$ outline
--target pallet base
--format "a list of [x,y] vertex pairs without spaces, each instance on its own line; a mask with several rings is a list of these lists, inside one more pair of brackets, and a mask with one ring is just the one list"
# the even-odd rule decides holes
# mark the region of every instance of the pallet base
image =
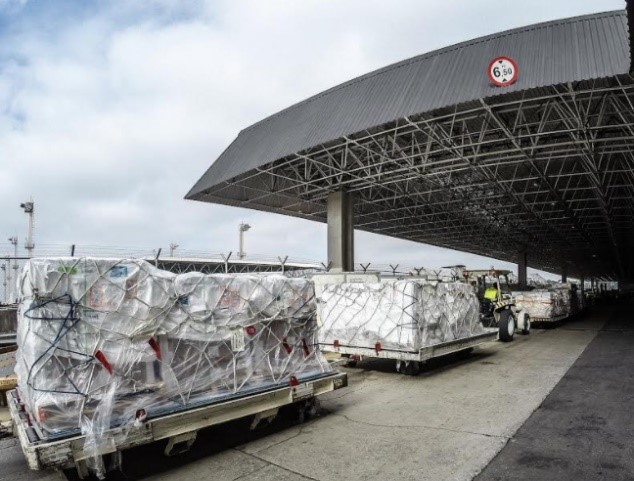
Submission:
[[[110,430],[107,434],[109,442],[98,455],[102,456],[115,454],[123,450],[165,439],[173,440],[173,444],[178,444],[195,437],[197,431],[207,427],[250,416],[265,413],[269,415],[283,406],[302,401],[307,401],[322,394],[347,386],[347,375],[343,373],[335,373],[293,386],[287,386],[268,391],[163,416],[148,420],[137,427],[124,426]],[[31,425],[27,414],[20,403],[17,393],[14,389],[8,393],[8,403],[15,430],[29,467],[35,471],[49,468],[68,469],[76,467],[80,476],[90,455],[84,451],[85,436],[81,435],[54,441],[41,440]]]
[[365,357],[389,359],[400,361],[414,361],[423,362],[432,358],[445,355],[474,347],[485,342],[496,340],[498,333],[498,329],[486,329],[486,332],[478,335],[446,342],[424,347],[416,351],[388,349],[382,349],[378,350],[374,348],[344,345],[321,344],[321,350],[342,354]]

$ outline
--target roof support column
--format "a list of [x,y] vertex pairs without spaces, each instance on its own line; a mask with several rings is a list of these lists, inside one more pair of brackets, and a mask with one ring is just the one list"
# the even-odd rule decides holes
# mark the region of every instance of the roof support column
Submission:
[[521,288],[527,288],[527,254],[525,250],[520,250],[518,253],[518,283]]
[[561,272],[562,270],[561,278],[561,282],[563,283],[567,283],[567,271],[568,271],[566,262],[565,264],[564,262],[562,265]]
[[329,193],[327,201],[327,222],[328,262],[333,272],[350,272],[354,271],[354,200],[351,194],[344,191]]

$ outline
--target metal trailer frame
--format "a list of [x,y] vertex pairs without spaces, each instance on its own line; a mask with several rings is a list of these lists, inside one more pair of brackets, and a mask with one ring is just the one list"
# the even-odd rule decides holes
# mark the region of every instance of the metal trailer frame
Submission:
[[[286,386],[234,399],[223,401],[146,420],[138,428],[127,425],[113,428],[109,431],[110,443],[98,455],[119,455],[124,450],[162,440],[169,440],[165,449],[165,455],[179,454],[188,450],[195,441],[198,430],[230,421],[255,415],[252,428],[256,427],[259,422],[273,419],[281,407],[304,401],[311,402],[315,397],[347,386],[347,373],[334,373],[323,377],[303,382],[293,386]],[[33,470],[76,468],[78,475],[82,479],[88,475],[86,460],[91,456],[84,451],[85,435],[79,435],[52,441],[41,440],[31,425],[30,419],[15,390],[8,392],[8,402],[13,425],[14,435],[18,438],[29,467]]]
[[17,334],[15,333],[1,333],[0,336],[0,347],[5,347],[12,346],[17,344]]
[[469,349],[477,346],[480,344],[497,339],[498,335],[498,328],[486,328],[484,333],[468,337],[445,342],[423,347],[417,350],[384,349],[377,344],[374,348],[344,345],[339,345],[319,343],[323,351],[329,351],[345,355],[359,357],[366,357],[388,359],[392,359],[397,361],[397,370],[400,370],[402,360],[407,364],[414,362],[421,364],[433,358]]
[[573,316],[570,314],[565,314],[563,315],[546,318],[531,318],[531,323],[555,323],[567,319]]

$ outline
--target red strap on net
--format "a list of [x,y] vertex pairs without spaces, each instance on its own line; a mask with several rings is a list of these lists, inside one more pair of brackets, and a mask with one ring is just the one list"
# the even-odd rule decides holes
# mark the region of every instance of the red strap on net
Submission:
[[154,351],[158,360],[162,359],[161,349],[159,344],[158,343],[154,338],[150,338],[148,341],[149,344]]
[[103,353],[103,352],[99,350],[95,353],[95,357],[112,376],[113,370],[113,369],[111,365],[108,361],[106,357]]
[[288,344],[286,336],[282,338],[282,343],[284,348],[289,355],[292,352],[293,348]]
[[307,358],[310,354],[310,351],[307,343],[305,339],[306,338],[302,338],[302,346],[305,358],[306,356]]

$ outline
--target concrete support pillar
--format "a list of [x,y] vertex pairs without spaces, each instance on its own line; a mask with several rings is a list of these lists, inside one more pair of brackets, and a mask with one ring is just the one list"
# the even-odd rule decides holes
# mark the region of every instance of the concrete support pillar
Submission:
[[567,281],[567,271],[568,271],[566,262],[565,264],[562,264],[561,272],[562,270],[561,277],[561,281],[562,283],[566,283]]
[[327,216],[328,232],[327,236],[328,248],[328,261],[331,265],[331,271],[338,272],[350,272],[354,271],[354,200],[350,194],[344,191],[338,191],[328,195],[327,204]]
[[527,281],[527,255],[526,251],[522,250],[518,252],[518,283],[521,288],[526,288],[528,284]]

